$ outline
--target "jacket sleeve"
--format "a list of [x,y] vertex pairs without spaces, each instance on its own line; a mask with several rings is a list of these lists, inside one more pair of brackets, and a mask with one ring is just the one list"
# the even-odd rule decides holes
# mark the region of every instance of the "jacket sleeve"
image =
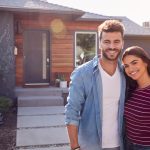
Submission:
[[79,125],[79,121],[81,117],[80,118],[80,113],[82,109],[82,107],[85,101],[85,89],[84,85],[82,72],[81,68],[79,69],[80,68],[76,69],[75,69],[71,76],[71,78],[69,90],[69,94],[67,100],[68,102],[66,106],[65,107],[65,114],[66,118],[65,119],[65,123],[66,125],[71,124],[78,126]]

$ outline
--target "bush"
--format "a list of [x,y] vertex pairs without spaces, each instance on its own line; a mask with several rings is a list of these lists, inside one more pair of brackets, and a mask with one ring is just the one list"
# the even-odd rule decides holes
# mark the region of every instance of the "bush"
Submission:
[[0,112],[3,113],[7,112],[12,105],[12,99],[8,98],[9,97],[0,96]]

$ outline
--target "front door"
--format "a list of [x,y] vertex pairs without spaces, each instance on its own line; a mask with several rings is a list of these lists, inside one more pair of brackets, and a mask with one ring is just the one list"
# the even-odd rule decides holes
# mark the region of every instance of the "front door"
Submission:
[[50,62],[49,55],[50,57],[49,50],[49,32],[45,30],[26,30],[23,35],[24,37],[24,79],[25,85],[45,85],[49,84],[50,78]]

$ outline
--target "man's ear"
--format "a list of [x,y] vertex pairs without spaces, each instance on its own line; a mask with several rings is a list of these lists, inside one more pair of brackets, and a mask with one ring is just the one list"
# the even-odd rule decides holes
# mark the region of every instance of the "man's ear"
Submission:
[[122,50],[124,47],[124,41],[123,39]]
[[101,50],[101,42],[99,40],[99,50]]

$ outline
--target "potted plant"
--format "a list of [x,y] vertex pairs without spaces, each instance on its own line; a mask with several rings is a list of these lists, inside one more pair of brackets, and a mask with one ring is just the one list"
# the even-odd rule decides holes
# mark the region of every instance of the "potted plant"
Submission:
[[58,87],[59,87],[60,83],[60,74],[58,73],[56,73],[55,78],[55,86]]
[[60,88],[67,88],[67,82],[65,78],[65,76],[66,75],[62,74],[60,76]]

